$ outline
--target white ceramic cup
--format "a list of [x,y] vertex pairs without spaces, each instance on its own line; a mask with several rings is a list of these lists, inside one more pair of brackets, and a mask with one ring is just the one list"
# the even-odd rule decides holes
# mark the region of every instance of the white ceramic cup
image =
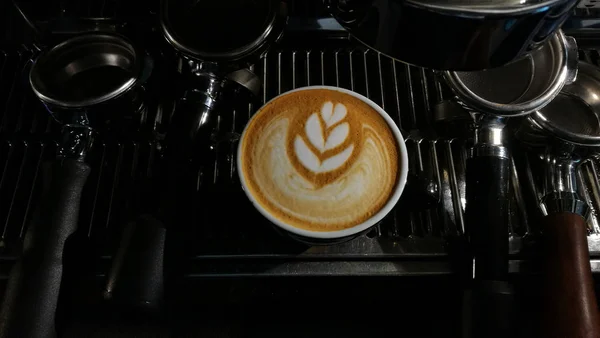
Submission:
[[[379,106],[371,100],[364,96],[355,92],[342,88],[330,86],[309,86],[292,90],[282,94],[274,98],[269,102],[276,100],[281,96],[294,92],[319,89],[324,89],[336,91],[347,94],[359,99],[367,104],[380,114],[387,123],[396,140],[398,149],[399,163],[397,182],[395,187],[386,204],[376,213],[370,218],[365,221],[350,228],[333,231],[313,231],[299,228],[288,224],[275,217],[262,207],[256,199],[249,191],[242,169],[241,157],[242,145],[248,127],[246,127],[240,138],[237,154],[237,165],[238,173],[242,187],[247,196],[254,206],[259,212],[276,226],[300,241],[314,243],[333,243],[351,239],[365,232],[384,218],[393,208],[397,203],[406,184],[408,172],[408,162],[407,149],[401,133],[398,127],[389,115]],[[254,118],[261,113],[262,107],[260,108],[252,118]],[[247,125],[248,126],[252,120],[251,119]]]

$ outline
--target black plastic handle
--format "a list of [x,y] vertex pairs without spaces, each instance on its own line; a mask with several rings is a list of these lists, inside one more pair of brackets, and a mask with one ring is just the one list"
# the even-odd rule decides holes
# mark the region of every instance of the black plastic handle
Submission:
[[505,158],[490,156],[481,156],[468,159],[466,169],[466,208],[465,213],[467,230],[469,234],[475,260],[475,279],[484,280],[506,280],[508,276],[508,231],[509,201],[508,196],[510,177],[510,160]]
[[57,160],[44,164],[43,172],[44,190],[39,203],[28,226],[23,245],[23,253],[11,271],[0,313],[0,338],[47,338],[56,336],[55,315],[63,271],[63,252],[67,239],[76,231],[82,190],[91,169],[87,164],[71,159]]
[[466,176],[466,225],[475,259],[472,310],[472,319],[471,328],[473,337],[510,337],[513,297],[510,285],[506,282],[508,278],[508,233],[509,201],[508,197],[510,178],[510,159],[492,156],[479,156],[467,159]]

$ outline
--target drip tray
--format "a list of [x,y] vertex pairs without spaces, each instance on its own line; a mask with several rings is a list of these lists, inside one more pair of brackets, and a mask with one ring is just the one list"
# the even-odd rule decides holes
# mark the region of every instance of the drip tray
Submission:
[[[364,50],[346,39],[323,37],[306,42],[289,38],[250,68],[262,79],[261,103],[239,105],[219,116],[216,133],[239,135],[248,120],[261,104],[288,90],[308,85],[333,85],[353,90],[366,96],[384,108],[401,129],[407,140],[411,173],[438,182],[441,201],[430,210],[415,212],[400,204],[371,232],[350,242],[332,246],[307,247],[279,235],[251,205],[241,190],[236,170],[237,137],[229,137],[216,145],[214,165],[198,169],[198,187],[190,199],[193,204],[184,251],[183,272],[187,277],[381,275],[423,275],[456,273],[460,262],[469,261],[464,254],[464,224],[466,139],[438,137],[433,126],[433,107],[442,100],[452,98],[445,86],[439,83],[432,72],[398,62],[371,50]],[[84,242],[85,254],[95,264],[87,264],[99,279],[107,274],[123,228],[136,214],[152,211],[142,206],[157,205],[157,196],[138,193],[149,189],[147,185],[159,176],[160,138],[155,137],[164,129],[168,114],[149,103],[149,111],[124,130],[102,133],[87,159],[93,170],[83,191],[78,236]],[[56,152],[57,126],[26,86],[26,77],[34,52],[22,46],[20,50],[6,50],[0,53],[0,227],[1,231],[0,276],[5,279],[16,256],[41,187],[40,164]],[[511,263],[511,271],[535,270],[527,259],[528,248],[535,247],[536,229],[529,226],[528,218],[533,212],[523,203],[518,180],[513,181],[510,231],[511,249],[514,259]],[[150,79],[149,92],[158,98],[168,91],[169,82],[158,72]],[[596,255],[600,250],[596,238],[600,232],[596,225],[590,239],[591,251]],[[598,61],[598,51],[589,50],[581,54],[592,61]],[[588,174],[597,176],[596,167],[589,166]],[[600,272],[600,262],[594,261],[593,268]]]

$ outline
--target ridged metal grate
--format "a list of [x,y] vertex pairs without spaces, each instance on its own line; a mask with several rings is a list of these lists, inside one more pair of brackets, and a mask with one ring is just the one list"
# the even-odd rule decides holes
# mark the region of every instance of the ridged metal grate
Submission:
[[[199,201],[211,200],[207,203],[200,203],[194,217],[194,261],[199,273],[211,273],[202,269],[205,261],[246,259],[275,260],[279,265],[289,259],[342,260],[353,257],[370,257],[380,259],[387,257],[438,257],[445,254],[443,237],[460,235],[463,227],[461,202],[464,198],[464,148],[460,141],[415,138],[415,130],[428,126],[431,108],[442,94],[439,86],[431,73],[399,63],[377,53],[354,48],[344,41],[345,47],[298,50],[285,49],[270,51],[253,69],[263,80],[262,102],[266,101],[280,93],[300,86],[322,84],[341,86],[364,94],[383,106],[409,137],[408,144],[412,172],[429,177],[439,182],[444,198],[438,208],[421,212],[406,212],[397,207],[374,232],[346,244],[330,247],[306,248],[292,244],[273,231],[266,220],[253,209],[241,191],[235,170],[236,141],[217,143],[215,166],[200,171],[203,183],[195,198]],[[27,87],[26,76],[32,53],[25,50],[1,54],[0,96],[2,100],[1,148],[0,217],[5,254],[11,256],[23,233],[40,188],[40,162],[54,155],[57,127]],[[94,169],[84,189],[80,217],[79,232],[86,232],[107,265],[122,226],[130,219],[138,183],[152,175],[156,155],[155,142],[141,133],[103,134],[87,159]],[[217,129],[239,135],[250,116],[259,107],[245,105],[220,117]],[[360,261],[352,273],[400,273],[402,269],[389,262],[381,262],[368,267]],[[152,128],[158,115],[154,108],[144,119],[145,127]],[[307,266],[304,274],[325,269]],[[235,213],[217,213],[225,205]],[[416,274],[423,268],[417,265],[412,267]],[[227,264],[223,264],[222,272],[227,274]],[[435,262],[435,269],[439,271],[441,263]]]
[[[440,139],[432,126],[432,107],[449,95],[431,72],[394,61],[378,53],[353,46],[349,43],[337,41],[330,47],[315,49],[290,49],[284,42],[283,49],[271,51],[252,68],[263,80],[262,103],[290,89],[308,85],[335,85],[359,92],[381,105],[401,128],[407,140],[411,172],[438,181],[442,195],[439,205],[431,210],[415,212],[404,210],[401,204],[372,232],[351,242],[335,246],[307,248],[280,237],[248,202],[239,185],[235,164],[236,136],[216,144],[214,166],[198,171],[200,183],[194,200],[197,206],[192,223],[189,276],[204,276],[264,274],[285,275],[355,274],[404,274],[447,273],[452,271],[447,252],[447,240],[461,236],[464,230],[464,175],[466,155],[464,139]],[[40,189],[40,163],[55,154],[56,125],[28,88],[25,80],[32,52],[23,50],[18,52],[3,53],[0,83],[2,102],[0,169],[0,221],[4,258],[13,256]],[[140,130],[155,129],[163,116],[153,107],[140,121],[135,131],[102,134],[87,160],[94,168],[84,190],[78,231],[86,235],[100,258],[96,273],[101,274],[106,272],[123,226],[133,217],[140,202],[136,191],[155,174],[157,163],[156,141]],[[239,135],[258,105],[242,104],[235,109],[221,114],[216,132]],[[521,237],[526,233],[536,233],[525,221],[525,206],[521,195],[511,203],[513,251],[518,252],[521,247]],[[592,62],[597,61],[599,54],[594,51],[581,54]],[[587,175],[598,177],[591,166]],[[515,182],[512,188],[524,189]]]
[[[215,144],[215,165],[198,170],[198,190],[192,198],[194,206],[188,250],[190,261],[186,267],[188,276],[277,275],[389,275],[447,273],[454,272],[447,245],[464,234],[465,174],[465,138],[440,138],[433,125],[433,107],[442,100],[450,98],[448,91],[431,72],[395,61],[374,51],[361,48],[347,40],[321,38],[306,42],[291,35],[263,57],[252,69],[262,79],[263,87],[260,96],[262,103],[287,90],[308,85],[333,85],[353,90],[366,96],[382,106],[400,127],[407,140],[411,173],[434,180],[439,184],[442,199],[436,207],[425,211],[409,211],[400,203],[374,231],[350,242],[334,246],[309,248],[281,237],[251,205],[241,190],[236,173],[235,156],[237,137],[260,104],[249,105],[242,101],[231,111],[222,113],[218,120],[216,133],[228,136]],[[21,47],[0,51],[0,240],[0,275],[6,275],[24,233],[24,227],[38,198],[41,184],[40,163],[54,156],[58,128],[27,86],[27,74],[34,52]],[[138,193],[158,173],[159,153],[154,132],[163,128],[169,113],[150,104],[148,112],[125,130],[102,133],[86,159],[93,169],[84,189],[78,233],[89,240],[90,248],[98,258],[95,269],[99,276],[106,273],[123,227],[148,201]],[[527,210],[521,192],[525,189],[516,180],[513,184],[514,197],[511,207],[511,250],[517,254],[523,246],[522,236],[534,232],[527,221]],[[165,93],[171,84],[159,77],[151,80],[153,93]],[[597,65],[600,57],[596,51],[587,51],[581,56]],[[598,178],[591,167],[586,174]],[[592,186],[587,196],[594,197]]]
[[[464,173],[464,166],[455,163],[454,158],[460,159],[464,158],[459,142],[426,139],[414,134],[414,130],[429,128],[431,118],[431,107],[439,100],[441,93],[432,74],[417,68],[393,61],[387,57],[369,50],[343,49],[341,50],[312,50],[281,51],[269,53],[256,68],[257,72],[263,76],[263,102],[285,91],[308,85],[329,85],[343,87],[365,95],[384,108],[400,127],[408,141],[410,169],[413,173],[432,178],[441,184],[443,193],[451,198],[444,201],[454,204],[464,198],[464,190],[458,180]],[[386,238],[423,237],[458,234],[463,227],[461,210],[448,205],[441,209],[407,215],[397,208],[383,223],[377,236]]]

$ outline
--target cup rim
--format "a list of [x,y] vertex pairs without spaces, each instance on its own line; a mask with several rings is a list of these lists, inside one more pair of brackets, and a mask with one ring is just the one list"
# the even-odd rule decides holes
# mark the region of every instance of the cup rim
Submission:
[[[255,208],[266,218],[275,225],[284,230],[300,236],[317,239],[337,239],[358,234],[370,228],[383,219],[393,208],[397,203],[403,191],[406,184],[408,173],[408,157],[407,150],[404,139],[397,125],[387,113],[378,105],[367,97],[353,91],[343,88],[332,86],[316,85],[297,88],[280,94],[276,96],[261,106],[251,118],[246,125],[240,137],[236,155],[238,176],[244,192]],[[269,213],[256,199],[250,192],[243,173],[241,161],[242,146],[248,127],[252,121],[261,111],[266,105],[282,96],[296,92],[317,89],[324,89],[336,91],[350,95],[359,99],[367,104],[375,110],[384,118],[396,140],[399,152],[399,162],[400,162],[397,182],[393,192],[384,206],[376,213],[365,221],[352,227],[346,229],[333,231],[315,231],[303,229],[290,225],[280,220]]]

